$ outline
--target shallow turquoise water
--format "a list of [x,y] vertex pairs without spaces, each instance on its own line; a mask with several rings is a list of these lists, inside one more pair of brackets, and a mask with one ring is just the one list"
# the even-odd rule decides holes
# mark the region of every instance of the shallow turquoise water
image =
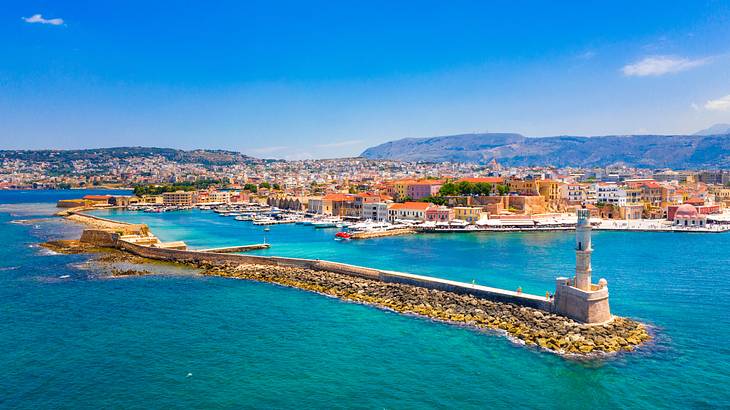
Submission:
[[[188,274],[108,279],[74,266],[86,259],[80,255],[50,255],[32,245],[46,239],[78,235],[79,228],[59,220],[21,224],[8,222],[53,212],[51,201],[79,193],[0,192],[0,204],[20,203],[24,205],[0,205],[0,230],[6,246],[0,249],[0,369],[0,408],[64,407],[68,408],[295,407],[424,408],[442,407],[677,408],[730,407],[730,321],[725,303],[730,296],[730,259],[727,234],[663,234],[603,232],[595,233],[594,273],[609,280],[613,312],[647,321],[657,328],[657,343],[639,352],[602,361],[576,362],[515,345],[502,337],[388,312],[279,286]],[[552,288],[554,277],[573,268],[571,233],[446,235],[428,235],[345,242],[332,241],[334,231],[298,226],[273,226],[266,239],[274,246],[263,253],[319,258],[439,276],[540,293]],[[115,218],[147,222],[163,240],[183,240],[198,248],[263,241],[263,230],[207,212],[194,211],[162,214],[118,214]]]

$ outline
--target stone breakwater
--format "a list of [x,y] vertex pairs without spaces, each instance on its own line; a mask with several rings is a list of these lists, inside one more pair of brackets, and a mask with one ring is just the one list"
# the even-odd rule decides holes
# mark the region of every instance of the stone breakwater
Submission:
[[564,317],[532,308],[482,299],[472,296],[396,283],[387,283],[330,272],[302,268],[252,264],[215,266],[202,264],[197,266],[203,269],[203,274],[273,283],[305,290],[408,314],[412,314],[440,321],[459,324],[479,329],[489,329],[503,331],[514,340],[563,355],[584,355],[607,354],[622,351],[631,351],[651,338],[644,324],[625,318],[615,317],[611,322],[600,325],[585,325]]

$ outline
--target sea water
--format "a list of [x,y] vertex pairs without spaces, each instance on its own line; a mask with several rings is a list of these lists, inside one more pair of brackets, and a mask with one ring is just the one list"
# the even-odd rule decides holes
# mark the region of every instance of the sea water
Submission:
[[[229,408],[252,407],[277,408],[444,408],[706,408],[730,406],[730,310],[726,307],[730,294],[730,234],[594,232],[594,276],[608,279],[613,313],[648,322],[656,335],[654,343],[635,352],[600,360],[578,361],[514,344],[501,335],[452,326],[270,284],[196,275],[194,271],[139,277],[110,278],[83,267],[86,255],[57,255],[36,246],[42,240],[78,237],[81,227],[50,216],[57,199],[79,197],[79,192],[60,191],[0,192],[0,315],[0,408]],[[106,210],[98,215],[147,224],[162,240],[183,240],[195,248],[267,242],[273,246],[256,254],[317,258],[442,277],[540,294],[553,289],[556,275],[570,275],[574,264],[572,232],[537,233],[428,234],[355,241],[333,241],[334,230],[297,225],[275,225],[266,233],[262,227],[198,210],[153,214]]]

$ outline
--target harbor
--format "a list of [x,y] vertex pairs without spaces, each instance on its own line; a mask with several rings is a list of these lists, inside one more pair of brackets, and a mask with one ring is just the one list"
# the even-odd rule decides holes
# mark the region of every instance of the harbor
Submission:
[[[79,238],[79,225],[47,216],[54,211],[52,202],[47,210],[24,204],[22,214],[16,206],[0,214],[0,221],[44,218],[45,222],[2,224],[8,242],[0,269],[4,295],[19,298],[19,305],[10,304],[8,315],[15,338],[40,357],[77,355],[78,350],[67,348],[79,344],[84,355],[132,382],[140,376],[131,369],[143,366],[157,378],[176,374],[175,386],[190,372],[200,379],[203,374],[220,371],[219,362],[244,371],[243,383],[252,383],[272,371],[278,373],[256,388],[274,385],[284,388],[279,376],[294,369],[304,371],[315,363],[336,374],[385,384],[394,377],[433,398],[454,390],[443,386],[443,370],[463,363],[460,380],[471,380],[470,394],[508,394],[501,386],[504,379],[520,373],[519,381],[541,395],[527,402],[539,408],[546,396],[556,400],[575,391],[571,382],[544,386],[544,375],[553,373],[594,380],[585,384],[594,404],[671,406],[677,402],[694,403],[708,383],[725,386],[722,345],[728,330],[723,321],[722,296],[727,291],[728,257],[722,253],[706,259],[701,267],[696,262],[707,250],[725,247],[727,235],[669,235],[664,233],[594,230],[594,275],[608,278],[612,293],[611,312],[647,324],[653,339],[634,353],[598,358],[583,354],[567,360],[533,344],[531,349],[502,329],[485,328],[410,312],[396,288],[380,294],[376,285],[359,288],[360,282],[303,282],[309,272],[263,266],[241,270],[181,264],[174,274],[153,273],[160,270],[122,262],[118,269],[126,276],[105,276],[95,263],[82,270],[76,268],[80,260],[96,256],[56,254],[42,248],[28,247],[28,238],[41,242],[60,237]],[[574,231],[515,232],[454,235],[407,235],[360,241],[332,241],[334,229],[317,229],[295,224],[276,225],[264,234],[263,228],[195,209],[176,212],[149,213],[112,209],[88,211],[99,218],[144,224],[164,242],[181,240],[194,250],[267,242],[271,248],[248,251],[244,255],[269,255],[326,260],[442,278],[468,284],[506,289],[539,296],[554,290],[553,279],[574,269]],[[302,292],[283,281],[305,286],[321,286],[366,297],[390,298],[394,307],[334,296],[321,297],[316,290]],[[250,368],[250,353],[272,354],[277,359],[258,374]],[[40,371],[46,367],[21,358],[7,364],[13,372]],[[400,366],[370,375],[374,358],[396,361]],[[204,351],[207,362],[186,363],[189,352]],[[119,385],[99,376],[89,388],[102,383],[105,390]],[[84,376],[73,362],[64,367],[63,374]],[[183,359],[164,364],[154,358],[172,354]],[[20,201],[42,202],[34,192],[32,197],[17,194]],[[403,346],[419,351],[417,357],[403,356]],[[52,338],[40,338],[41,330],[56,329]],[[74,193],[52,192],[47,195],[53,199]],[[507,318],[511,316],[494,311],[487,316]],[[283,283],[263,283],[266,279],[279,277]],[[131,362],[116,363],[118,357],[130,357]],[[534,369],[540,374],[524,373],[524,368]],[[113,357],[104,346],[115,346]],[[651,264],[644,263],[648,254],[653,258]],[[431,301],[432,312],[441,310]],[[227,388],[216,384],[213,392]],[[238,357],[229,351],[247,352]],[[403,303],[404,312],[395,311]]]
[[[633,350],[651,338],[643,324],[629,319],[615,317],[609,314],[605,280],[601,279],[598,285],[591,285],[590,270],[586,271],[589,291],[598,295],[605,292],[605,297],[597,299],[591,295],[587,303],[605,303],[604,307],[583,305],[586,301],[573,300],[580,292],[581,268],[577,267],[576,288],[563,295],[566,278],[559,278],[555,296],[548,294],[544,297],[523,293],[521,289],[512,291],[405,273],[381,270],[319,260],[237,255],[228,253],[269,248],[265,245],[220,249],[189,250],[185,247],[169,246],[159,241],[145,225],[123,223],[104,218],[75,213],[75,221],[87,224],[93,228],[84,230],[79,242],[93,246],[108,247],[146,258],[190,264],[205,269],[206,274],[271,282],[407,313],[424,316],[451,323],[458,323],[472,327],[499,330],[527,345],[565,355],[603,354]],[[585,218],[579,218],[578,253],[583,252],[580,244],[585,242],[590,252],[590,226]],[[99,230],[99,220],[108,223],[107,227]]]

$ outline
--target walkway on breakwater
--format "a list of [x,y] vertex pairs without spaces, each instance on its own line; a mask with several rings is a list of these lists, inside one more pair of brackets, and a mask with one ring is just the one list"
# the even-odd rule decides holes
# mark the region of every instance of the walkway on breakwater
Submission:
[[407,273],[370,268],[330,261],[270,256],[245,255],[229,253],[220,253],[192,250],[180,250],[146,246],[131,242],[125,239],[116,238],[116,247],[136,255],[151,259],[184,263],[207,264],[219,266],[224,265],[238,265],[247,264],[302,268],[316,270],[325,271],[376,280],[389,283],[397,283],[473,296],[498,302],[509,303],[539,309],[551,313],[553,306],[552,299],[535,295],[432,277]]
[[232,246],[213,248],[200,250],[199,252],[218,253],[235,253],[251,251],[251,250],[266,249],[271,247],[271,244],[262,244],[242,245],[236,246]]

